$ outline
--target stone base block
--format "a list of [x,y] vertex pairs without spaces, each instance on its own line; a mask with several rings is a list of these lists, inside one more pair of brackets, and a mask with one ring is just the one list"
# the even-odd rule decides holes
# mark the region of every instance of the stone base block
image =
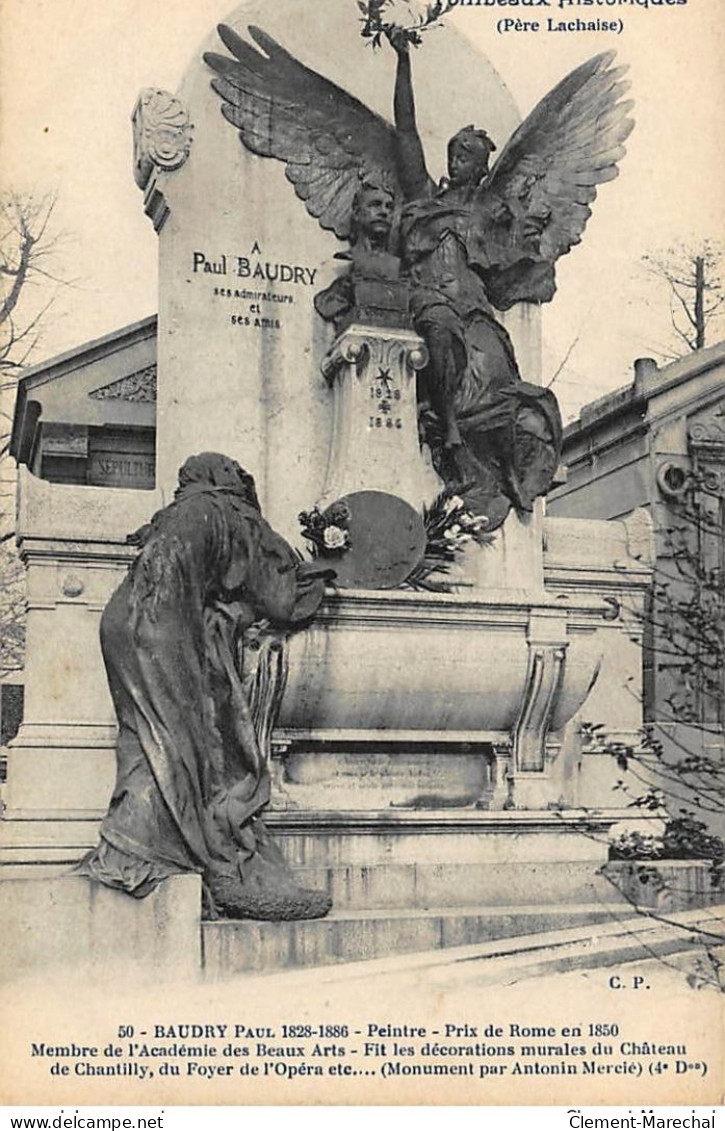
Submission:
[[407,908],[414,909],[474,906],[499,909],[508,905],[541,905],[542,909],[555,904],[610,903],[625,899],[593,863],[476,863],[424,863],[361,865],[340,865],[336,867],[296,867],[295,876],[303,886],[325,891],[331,897],[336,910]]
[[23,810],[5,813],[0,825],[0,875],[1,879],[37,878],[66,873],[97,841],[102,812],[98,812],[91,817],[86,814],[65,812],[62,816],[56,811]]
[[274,985],[282,992],[299,994],[304,986],[314,987],[317,993],[329,994],[333,987],[345,984],[346,991],[365,995],[372,987],[382,1001],[388,992],[393,998],[419,989],[424,982],[429,992],[471,989],[478,991],[485,986],[502,986],[575,970],[590,970],[679,955],[677,966],[685,975],[697,962],[698,948],[693,948],[692,939],[697,930],[723,932],[725,925],[725,906],[671,913],[666,922],[640,915],[617,916],[594,924],[585,922],[571,927],[492,940],[462,946],[322,967],[296,969],[272,975]]
[[725,876],[712,866],[712,861],[672,860],[610,861],[603,870],[611,889],[621,892],[630,904],[639,907],[666,913],[722,904],[725,893]]
[[115,775],[115,756],[112,738],[106,745],[98,747],[71,746],[41,749],[17,745],[10,749],[8,780],[4,798],[10,815],[16,810],[61,811],[93,810],[104,813],[113,790]]
[[199,926],[201,905],[201,878],[194,875],[176,876],[164,882],[149,896],[141,901],[80,877],[68,875],[50,879],[12,879],[0,881],[0,915],[3,924],[0,969],[3,978],[13,978],[42,971],[44,975],[72,970],[73,975],[104,982],[120,973],[132,975],[137,981],[197,976],[201,961]]
[[227,977],[239,973],[369,960],[389,955],[412,953],[468,945],[494,939],[505,939],[530,933],[610,920],[613,914],[621,914],[621,905],[595,904],[579,906],[480,908],[333,912],[328,919],[293,923],[211,922],[202,925],[205,975],[211,978]]
[[[612,825],[631,817],[631,810],[569,811],[498,811],[483,809],[408,809],[391,807],[386,809],[350,811],[308,810],[268,810],[264,818],[292,867],[326,868],[389,865],[443,865],[470,864],[505,869],[518,864],[585,864],[595,869],[607,860],[607,834]],[[96,842],[102,812],[62,815],[49,811],[19,811],[0,820],[0,875],[39,875],[38,869],[70,867]]]

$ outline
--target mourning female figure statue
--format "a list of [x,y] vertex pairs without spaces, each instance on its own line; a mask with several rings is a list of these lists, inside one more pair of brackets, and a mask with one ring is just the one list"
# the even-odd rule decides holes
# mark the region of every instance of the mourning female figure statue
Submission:
[[[101,625],[102,650],[118,724],[116,784],[97,847],[79,865],[80,874],[141,898],[172,874],[192,872],[202,874],[207,914],[262,919],[315,918],[328,912],[331,903],[324,894],[299,888],[259,815],[269,799],[270,781],[259,729],[263,710],[256,710],[254,676],[244,654],[252,628],[263,621],[272,638],[309,622],[323,599],[325,573],[313,564],[306,565],[261,516],[253,479],[235,461],[214,452],[190,457],[181,468],[175,498],[139,534],[142,548],[130,571],[105,608]],[[281,653],[271,649],[272,694],[282,692]]]

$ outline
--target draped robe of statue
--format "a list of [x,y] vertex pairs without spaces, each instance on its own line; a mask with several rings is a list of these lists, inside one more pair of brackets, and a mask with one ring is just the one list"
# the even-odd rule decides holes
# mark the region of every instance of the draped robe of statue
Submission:
[[269,799],[269,776],[252,717],[249,680],[243,677],[243,633],[262,618],[283,631],[311,619],[323,597],[324,581],[306,574],[293,550],[261,517],[252,480],[233,461],[210,452],[187,461],[181,471],[174,503],[157,513],[141,534],[143,547],[131,570],[106,607],[101,624],[102,651],[119,726],[116,784],[98,845],[79,866],[81,873],[136,896],[144,896],[162,880],[177,873],[201,872],[210,903],[224,904],[230,890],[239,904],[240,889],[255,893],[271,906],[271,915],[250,904],[252,917],[301,917],[323,914],[330,908],[326,897],[310,892],[293,914],[281,912],[271,891],[288,903],[300,895],[259,815]]
[[[400,229],[404,276],[411,280],[413,324],[430,347],[441,330],[447,332],[451,343],[450,376],[446,379],[444,362],[433,373],[423,373],[424,382],[444,384],[444,397],[450,402],[463,439],[453,468],[448,466],[441,411],[425,418],[425,432],[442,478],[458,480],[472,509],[489,516],[491,529],[503,520],[511,503],[520,511],[531,511],[534,499],[547,490],[557,466],[562,437],[561,416],[553,393],[522,380],[510,337],[496,315],[488,293],[487,278],[501,272],[501,250],[486,239],[464,191],[437,190],[430,181],[423,185],[423,194],[403,208]],[[522,250],[509,255],[508,273],[513,275],[528,258]]]

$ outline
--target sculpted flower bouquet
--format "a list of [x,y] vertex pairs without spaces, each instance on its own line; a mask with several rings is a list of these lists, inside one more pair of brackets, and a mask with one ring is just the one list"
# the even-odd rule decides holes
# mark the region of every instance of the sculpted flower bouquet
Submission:
[[[488,532],[489,520],[486,516],[474,515],[461,497],[447,488],[437,497],[432,506],[424,511],[426,546],[423,558],[403,582],[403,587],[438,592],[450,592],[454,586],[443,576],[471,542],[487,546],[494,541],[495,534]],[[318,507],[300,513],[298,517],[303,535],[310,545],[313,558],[338,558],[349,549],[352,543],[349,527],[352,516],[346,501],[337,501],[321,512]]]
[[442,16],[452,10],[456,3],[451,0],[367,0],[358,0],[358,6],[362,14],[363,27],[361,33],[364,38],[371,40],[373,48],[380,47],[383,37],[402,36],[413,46],[419,46],[422,42],[422,33],[438,22]]
[[298,516],[303,535],[310,544],[313,556],[333,556],[347,550],[351,543],[349,527],[351,515],[348,506],[339,500],[322,512],[316,507],[309,511],[303,511]]
[[407,579],[407,585],[414,589],[424,589],[441,592],[451,591],[451,585],[438,575],[445,574],[449,571],[450,566],[472,541],[480,545],[490,545],[496,535],[487,532],[489,518],[472,514],[463,499],[449,490],[445,490],[436,499],[430,508],[425,511],[424,518],[427,537],[425,556],[420,564]]

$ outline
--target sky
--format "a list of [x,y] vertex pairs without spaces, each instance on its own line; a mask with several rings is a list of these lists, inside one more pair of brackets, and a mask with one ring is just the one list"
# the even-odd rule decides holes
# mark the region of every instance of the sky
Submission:
[[[545,383],[558,371],[554,386],[568,420],[588,401],[630,381],[634,358],[665,354],[671,344],[668,291],[642,267],[642,257],[683,240],[691,243],[720,233],[725,212],[725,182],[720,151],[725,107],[725,29],[719,0],[687,0],[683,3],[630,0],[613,8],[604,4],[558,7],[564,0],[550,0],[549,7],[460,6],[448,18],[490,58],[524,114],[573,67],[598,51],[616,48],[619,62],[629,64],[637,123],[618,180],[602,187],[581,246],[559,262],[557,296],[545,311],[543,367]],[[74,285],[63,290],[51,312],[35,363],[155,312],[157,240],[133,179],[130,116],[139,90],[150,85],[174,91],[203,40],[234,5],[226,0],[6,0],[0,9],[0,148],[2,189],[58,194],[55,219],[63,235],[55,268]],[[538,21],[623,18],[623,32],[496,32],[499,18],[518,15]],[[470,119],[485,126],[485,109],[471,107]],[[456,76],[442,75],[442,96]],[[350,6],[352,19],[357,18],[356,0],[339,0]]]

